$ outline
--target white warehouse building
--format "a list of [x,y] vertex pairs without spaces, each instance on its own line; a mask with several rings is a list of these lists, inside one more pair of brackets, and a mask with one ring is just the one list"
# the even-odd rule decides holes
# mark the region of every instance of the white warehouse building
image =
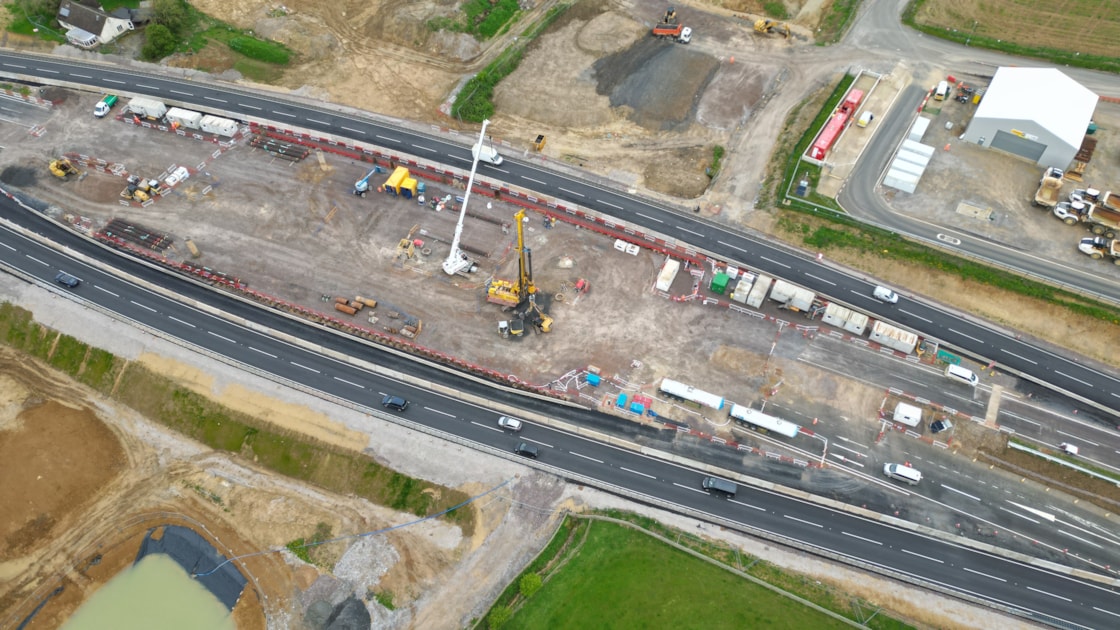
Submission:
[[1068,168],[1079,150],[1100,97],[1055,68],[1000,67],[996,72],[962,138],[967,141],[1022,157],[1045,167]]

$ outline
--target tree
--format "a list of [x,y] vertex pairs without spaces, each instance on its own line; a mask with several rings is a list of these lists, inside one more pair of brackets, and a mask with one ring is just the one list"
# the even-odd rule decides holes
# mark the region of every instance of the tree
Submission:
[[519,588],[521,595],[527,599],[537,592],[542,587],[542,580],[539,574],[535,573],[527,573],[520,579]]
[[506,606],[501,606],[493,609],[488,616],[488,627],[492,630],[499,630],[512,616],[512,612],[510,608]]
[[152,24],[146,28],[146,41],[142,49],[141,54],[144,59],[151,61],[159,60],[173,52],[177,44],[177,40],[170,30],[165,26],[161,24]]
[[153,22],[164,26],[177,36],[182,36],[189,25],[191,17],[188,6],[184,0],[153,0],[152,7]]

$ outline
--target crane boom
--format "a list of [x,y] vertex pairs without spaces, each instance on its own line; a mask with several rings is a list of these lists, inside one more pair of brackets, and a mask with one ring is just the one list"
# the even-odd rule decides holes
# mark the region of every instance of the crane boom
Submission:
[[[477,151],[475,153],[465,192],[462,206],[455,230],[448,258],[443,262],[442,267],[445,273],[449,275],[455,275],[463,271],[471,270],[476,267],[475,263],[468,258],[459,248],[469,199],[473,187],[473,183],[479,160]],[[485,138],[485,131],[490,122],[487,118],[482,124],[479,139],[479,147]]]

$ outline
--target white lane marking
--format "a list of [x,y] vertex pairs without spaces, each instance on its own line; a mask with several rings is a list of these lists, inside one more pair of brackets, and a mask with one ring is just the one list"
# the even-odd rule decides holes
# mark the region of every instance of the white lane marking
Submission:
[[971,573],[985,577],[1002,582],[1006,583],[1008,581],[1006,579],[995,576],[985,573],[967,568],[968,567],[962,567],[963,570]]
[[897,309],[902,313],[923,321],[927,323],[932,323],[932,320],[923,317],[911,312],[907,311],[903,309]]
[[169,90],[170,92],[174,94],[178,94],[188,96],[194,96],[193,94],[188,92],[184,92],[172,89],[173,90]]
[[850,537],[881,546],[883,543],[879,541],[874,540],[857,535],[853,534],[843,531],[841,531],[842,534]]
[[983,344],[981,343],[985,343],[979,339],[951,328],[948,328],[949,331],[977,342]]
[[1012,356],[1024,361],[1028,362],[1034,365],[1039,364],[1035,361],[1027,358],[1002,348],[1000,348],[1001,351]]
[[5,243],[0,243],[0,246],[2,246],[10,250],[11,251],[15,251],[17,250],[13,247]]
[[1055,373],[1088,386],[1092,387],[1092,385],[1085,381],[1069,375],[1055,369]]
[[223,103],[227,103],[227,101],[222,99],[217,98],[208,96],[204,96],[204,99],[216,102]]
[[1094,606],[1093,609],[1104,613],[1118,617],[1120,617],[1120,613],[1113,612],[1108,610],[1102,609]]
[[320,371],[314,368],[306,366],[296,362],[292,361],[290,363],[294,366],[310,371],[317,373],[321,373]]
[[532,178],[526,176],[522,176],[522,179],[524,179],[538,184],[545,185],[545,182]]
[[154,312],[158,312],[153,308],[135,301],[130,300],[131,303],[135,305],[150,311],[154,313]]
[[703,494],[708,494],[704,491],[690,486],[683,485],[679,483],[674,482],[673,485],[684,489],[696,492]]
[[494,426],[480,423],[475,421],[471,421],[471,424],[484,428],[495,431],[499,433],[505,433],[501,428]]
[[1101,445],[1097,443],[1090,441],[1082,437],[1067,433],[1061,430],[1056,430],[1056,433],[1072,438],[1079,440],[1094,446],[1100,447]]
[[951,487],[944,484],[938,484],[947,490],[954,492],[961,495],[972,499],[978,502],[983,502],[980,498],[956,489]]
[[542,442],[541,441],[535,440],[528,438],[521,438],[525,441],[531,442],[550,448],[554,448],[553,445]]
[[51,69],[43,68],[39,68],[40,71],[43,72],[55,74],[59,74],[59,71]]
[[621,206],[608,202],[598,199],[596,199],[596,202],[615,208],[620,210],[623,209]]
[[268,352],[261,350],[251,346],[249,346],[249,349],[274,359],[278,358],[277,355],[272,354]]
[[760,511],[767,512],[767,509],[762,507],[757,506],[732,499],[729,499],[729,502]]
[[328,126],[331,126],[328,122],[315,119],[312,119],[308,118],[307,121],[310,122]]
[[137,87],[150,90],[159,91],[159,88],[156,87],[143,84],[137,84]]
[[787,519],[796,521],[808,525],[814,526],[823,529],[823,525],[812,522],[788,515],[783,515],[783,517]]
[[1006,411],[1007,410],[1001,410],[1000,413],[1009,417],[1015,418],[1017,420],[1025,422],[1041,427],[1041,423],[1027,418],[1015,413]]
[[699,237],[703,238],[705,236],[704,235],[689,229],[682,227],[678,227],[679,230],[687,232]]
[[121,84],[121,85],[125,84],[125,81],[110,79],[107,78],[103,80],[110,83]]
[[413,144],[411,146],[416,149],[427,151],[432,153],[436,153],[437,151],[436,149],[424,146]]
[[602,464],[606,462],[574,451],[569,451],[571,454],[581,458],[596,462]]
[[443,411],[442,410],[425,406],[424,409],[428,411],[446,416],[446,417],[455,418],[457,417],[454,414]]
[[343,126],[341,126],[341,129],[352,132],[353,133],[360,133],[358,134],[365,133],[360,130],[355,129]]
[[1037,520],[1011,510],[1009,510],[999,505],[999,509],[1004,511],[1010,514],[1018,517],[1032,522],[1036,524],[1040,524],[1040,521]]
[[402,141],[396,138],[387,137],[379,135],[375,135],[376,138],[388,141],[400,143]]
[[80,78],[88,79],[92,79],[92,77],[88,75],[83,75],[74,73],[70,73],[70,76]]
[[239,106],[242,107],[248,108],[260,111],[263,108],[255,106],[242,103],[238,103]]
[[622,470],[651,479],[655,479],[657,478],[653,475],[648,474],[627,468],[623,467],[620,467],[620,470]]
[[635,212],[636,215],[640,216],[649,220],[654,221],[659,223],[663,223],[665,222],[660,219],[638,212]]
[[1111,395],[1115,397],[1120,398],[1120,393],[1116,392],[1112,392]]
[[581,193],[574,191],[561,187],[557,188],[561,191],[574,195],[581,197],[585,197],[585,195]]
[[335,376],[334,379],[340,382],[348,384],[358,388],[365,389],[363,385]]
[[45,266],[50,266],[49,264],[27,253],[26,257],[33,261]]
[[737,246],[721,241],[717,241],[717,243],[738,251],[746,253],[747,250]]
[[805,275],[815,279],[833,286],[836,286],[836,283],[822,278],[818,276],[806,272]]
[[914,552],[908,550],[903,548],[899,548],[902,552],[931,561],[939,563],[944,564],[944,561],[939,559],[928,556]]
[[1073,601],[1071,599],[1032,587],[1028,586],[1028,590],[1029,590],[1055,598],[1069,602]]
[[231,343],[238,343],[232,339],[219,334],[212,331],[206,331],[211,335]]
[[117,298],[121,298],[119,297],[121,296],[109,290],[97,285],[95,285],[95,289],[99,290],[113,296]]
[[16,64],[4,63],[3,64],[4,66],[9,67],[24,69],[26,69],[26,66]]
[[763,259],[774,264],[776,264],[786,268],[789,269],[791,268],[790,265],[785,264],[769,258],[764,256],[759,257]]
[[198,328],[195,324],[180,319],[173,316],[167,316],[171,319],[179,323],[193,328]]
[[272,110],[271,113],[286,116],[290,118],[296,118],[296,115],[294,114]]
[[1104,549],[1101,545],[1097,544],[1068,532],[1064,530],[1059,529],[1058,533],[1073,538],[1083,543],[1091,545],[1100,549]]

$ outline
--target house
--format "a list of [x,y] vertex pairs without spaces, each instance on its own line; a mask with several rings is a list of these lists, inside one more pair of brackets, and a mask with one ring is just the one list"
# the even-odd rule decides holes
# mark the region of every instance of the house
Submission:
[[126,17],[116,17],[105,12],[97,0],[62,0],[57,16],[59,24],[67,30],[66,36],[69,43],[84,49],[92,49],[99,45],[109,43],[124,34],[134,29],[134,23]]

